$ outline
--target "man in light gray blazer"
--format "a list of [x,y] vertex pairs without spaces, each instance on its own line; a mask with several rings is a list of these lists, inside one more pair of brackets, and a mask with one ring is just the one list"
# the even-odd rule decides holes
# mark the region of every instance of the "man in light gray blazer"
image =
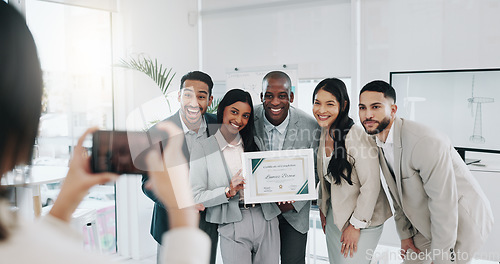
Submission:
[[493,225],[493,217],[490,205],[479,185],[446,136],[415,122],[396,117],[397,106],[395,105],[396,95],[393,87],[383,81],[374,81],[364,86],[360,93],[359,108],[359,117],[367,133],[375,135],[379,151],[380,164],[393,200],[396,226],[401,240],[401,253],[405,259],[405,263],[470,263],[474,254],[484,243]]
[[[273,150],[304,149],[312,148],[316,151],[318,142],[320,135],[320,129],[315,119],[302,111],[290,106],[294,99],[294,95],[291,89],[291,81],[289,77],[286,73],[279,71],[274,71],[267,74],[263,80],[263,93],[261,93],[261,100],[263,104],[255,106],[255,128],[256,136],[255,140],[260,151]],[[305,255],[307,239],[307,234],[309,227],[309,219],[310,201],[298,201],[294,203],[287,203],[279,205],[275,203],[263,204],[262,207],[264,213],[269,215],[278,214],[281,243],[281,249],[280,251],[282,264],[296,263],[305,263]]]

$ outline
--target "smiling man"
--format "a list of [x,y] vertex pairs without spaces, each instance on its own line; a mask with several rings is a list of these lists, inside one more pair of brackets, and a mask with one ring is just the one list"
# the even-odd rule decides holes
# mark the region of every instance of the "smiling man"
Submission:
[[[163,121],[171,121],[184,131],[184,141],[182,151],[188,162],[189,162],[191,148],[194,142],[206,138],[216,132],[217,128],[212,130],[210,124],[216,124],[217,119],[215,115],[206,113],[208,107],[211,103],[213,98],[212,95],[213,82],[210,76],[205,73],[198,71],[194,71],[188,73],[181,78],[181,86],[178,95],[178,99],[181,105],[179,110],[174,114]],[[167,231],[169,226],[167,212],[164,206],[154,194],[152,191],[145,188],[148,178],[146,174],[142,177],[142,188],[144,193],[155,202],[152,219],[151,228],[151,234],[160,246],[163,233]],[[211,260],[210,264],[215,264],[216,252],[218,238],[217,225],[205,221],[205,217],[206,211],[199,207],[200,213],[200,218],[199,227],[209,235],[212,241]],[[166,136],[154,125],[148,132],[152,138],[163,138],[162,145],[165,146],[166,142]]]
[[480,186],[446,136],[442,135],[434,130],[416,122],[397,117],[396,94],[394,88],[384,81],[373,81],[364,86],[360,92],[359,101],[359,118],[368,134],[374,135],[379,149],[379,160],[389,190],[393,199],[394,217],[401,242],[401,253],[407,263],[432,263],[436,264],[449,263],[470,263],[474,254],[484,243],[492,227],[493,217],[490,205]]
[[[320,133],[319,126],[313,117],[298,109],[290,105],[294,100],[294,94],[291,90],[292,86],[290,78],[286,73],[279,71],[271,71],[263,79],[263,89],[261,95],[262,105],[255,106],[255,119],[256,143],[261,151],[272,150],[305,149],[312,148],[316,151]],[[307,238],[307,232],[309,228],[309,219],[310,201],[300,201],[291,204],[289,203],[278,205],[275,203],[263,204],[262,209],[269,215],[278,215],[281,245],[281,264],[300,263],[305,263],[305,254]]]

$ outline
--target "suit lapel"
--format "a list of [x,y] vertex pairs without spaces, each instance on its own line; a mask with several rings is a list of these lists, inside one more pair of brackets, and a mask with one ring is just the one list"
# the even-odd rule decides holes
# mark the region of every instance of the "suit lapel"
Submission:
[[325,140],[326,130],[324,129],[322,129],[318,148],[317,153],[317,173],[319,177],[324,176],[325,176],[326,173],[323,168],[324,168],[323,159],[325,151]]
[[284,141],[282,149],[284,150],[293,149],[294,149],[293,146],[298,137],[297,138],[298,129],[297,125],[298,119],[292,107],[289,108],[289,113],[290,117],[289,122]]
[[215,134],[219,128],[219,124],[218,126],[216,117],[212,117],[214,116],[207,113],[204,114],[206,124],[207,126],[206,130],[207,134],[207,137],[211,137],[210,136]]
[[400,207],[401,207],[401,202],[399,195],[398,195],[396,190],[397,190],[395,179],[395,177],[389,168],[383,152],[382,148],[378,147],[379,158],[379,162],[386,182],[390,191],[393,195],[392,195]]
[[393,140],[394,146],[394,172],[398,191],[399,195],[399,198],[402,202],[402,187],[401,176],[402,178],[401,172],[402,150],[401,131],[403,123],[402,119],[396,117],[394,123],[394,132],[393,136],[394,136]]
[[259,140],[255,142],[260,142],[261,147],[260,145],[259,147],[261,151],[266,151],[270,149],[268,147],[269,143],[269,139],[265,130],[264,122],[263,118],[265,118],[263,115],[263,109],[264,108],[260,107],[256,109],[255,114],[254,119],[255,117],[255,130],[256,136]]
[[[182,151],[188,162],[188,166],[189,165],[190,155],[187,144],[185,136],[184,135],[183,140]],[[181,122],[182,122],[180,115],[180,112],[178,111],[173,119],[173,121],[181,130],[183,129],[182,126]],[[165,141],[164,143],[166,143]]]
[[220,160],[222,161],[223,166],[222,166],[224,171],[229,184],[231,181],[231,179],[233,175],[231,175],[229,168],[227,164],[223,153],[216,138],[217,137],[212,137],[211,140],[211,146],[210,153],[214,153],[218,152],[220,156]]

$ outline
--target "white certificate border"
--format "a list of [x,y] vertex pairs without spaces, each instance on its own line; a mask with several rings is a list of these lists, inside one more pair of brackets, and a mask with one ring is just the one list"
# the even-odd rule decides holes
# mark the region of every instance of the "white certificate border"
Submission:
[[[314,154],[313,149],[295,149],[293,150],[267,151],[251,152],[242,153],[242,173],[245,178],[244,199],[245,204],[258,203],[264,203],[286,201],[317,200],[317,193],[315,181],[314,160]],[[249,177],[252,171],[251,160],[257,158],[262,158],[266,159],[273,158],[290,158],[305,157],[304,160],[306,164],[305,172],[307,176],[308,184],[308,194],[285,194],[273,195],[271,194],[263,196],[255,196],[250,188],[255,188],[255,185],[253,177]]]

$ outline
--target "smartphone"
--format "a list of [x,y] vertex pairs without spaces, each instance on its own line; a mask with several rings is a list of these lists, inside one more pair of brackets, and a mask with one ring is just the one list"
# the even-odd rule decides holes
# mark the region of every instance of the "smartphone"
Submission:
[[161,141],[152,139],[148,132],[114,131],[99,130],[93,133],[91,161],[91,167],[94,173],[105,172],[111,172],[119,174],[144,174],[147,170],[145,159],[146,154],[150,151],[157,151],[161,154]]

